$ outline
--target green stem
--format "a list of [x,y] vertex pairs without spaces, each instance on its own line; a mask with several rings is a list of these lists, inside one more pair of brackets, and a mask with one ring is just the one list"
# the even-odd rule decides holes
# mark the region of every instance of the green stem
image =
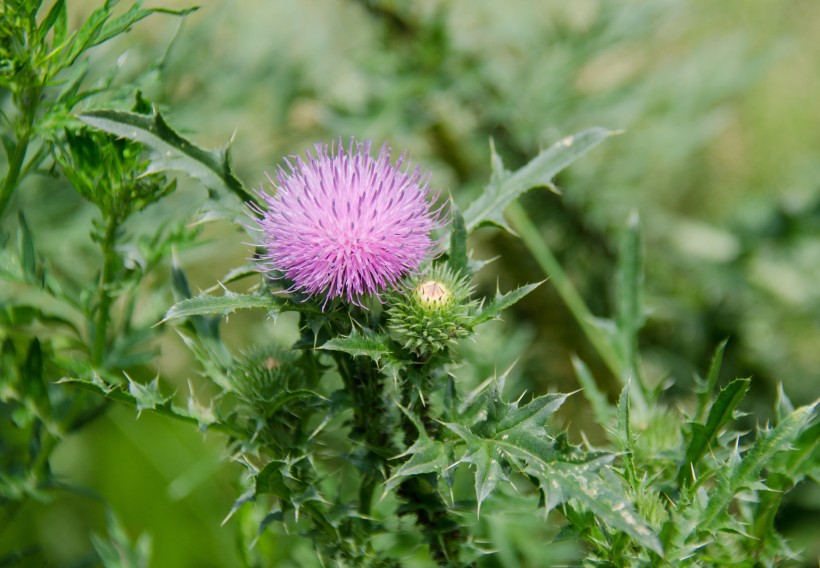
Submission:
[[22,137],[18,138],[17,144],[11,156],[9,164],[9,169],[0,189],[0,221],[2,221],[7,208],[8,203],[13,192],[17,187],[30,140],[30,127],[25,129]]
[[119,225],[117,214],[110,214],[106,220],[104,233],[100,244],[103,256],[103,263],[98,288],[98,297],[92,349],[92,363],[97,367],[102,366],[105,357],[107,332],[110,321],[110,309],[113,302],[113,297],[108,289],[116,267],[117,258],[115,248],[116,235]]
[[[515,202],[508,206],[507,215],[524,243],[540,266],[549,277],[551,282],[589,340],[613,375],[624,385],[628,384],[630,377],[629,369],[624,369],[617,352],[601,331],[594,324],[594,317],[579,294],[537,229],[519,203]],[[638,384],[638,388],[630,389],[630,396],[640,410],[647,408],[642,385]]]
[[[408,506],[408,512],[414,513],[428,543],[432,557],[440,566],[460,566],[460,543],[464,540],[459,528],[459,523],[454,520],[448,511],[447,507],[437,490],[437,475],[428,474],[411,477],[400,484],[398,494]],[[429,406],[423,405],[418,395],[418,387],[429,393],[429,372],[425,360],[420,358],[416,360],[421,367],[405,373],[402,379],[402,403],[408,410],[419,415],[422,425],[429,436],[435,437],[437,429],[430,415]],[[413,444],[417,436],[416,427],[410,419],[402,412],[402,421],[405,443],[408,447]]]
[[333,356],[337,363],[337,367],[353,403],[354,419],[354,426],[352,434],[363,442],[367,453],[366,459],[371,466],[363,471],[359,491],[359,510],[362,515],[370,515],[375,489],[387,473],[386,459],[396,453],[391,447],[382,419],[384,412],[382,400],[382,387],[381,380],[371,361],[364,361],[340,352],[335,352]]

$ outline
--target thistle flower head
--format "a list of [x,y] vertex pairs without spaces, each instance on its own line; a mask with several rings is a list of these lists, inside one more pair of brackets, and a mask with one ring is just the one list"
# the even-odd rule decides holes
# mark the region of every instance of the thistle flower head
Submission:
[[434,247],[430,232],[441,224],[441,210],[434,210],[428,184],[430,175],[417,167],[411,171],[405,164],[405,153],[392,165],[389,147],[385,144],[375,159],[371,154],[370,142],[359,143],[352,139],[346,151],[341,145],[316,145],[314,154],[286,160],[287,170],[280,166],[274,183],[276,195],[260,194],[267,206],[259,223],[263,238],[262,268],[272,274],[279,274],[292,283],[291,290],[311,296],[323,296],[325,301],[343,297],[349,302],[359,304],[362,297],[371,294],[378,297],[383,290],[394,288],[403,277],[416,270]]

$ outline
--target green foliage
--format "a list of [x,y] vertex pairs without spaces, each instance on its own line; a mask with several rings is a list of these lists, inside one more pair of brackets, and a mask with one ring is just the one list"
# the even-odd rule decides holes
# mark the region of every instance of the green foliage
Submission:
[[[616,132],[597,127],[559,138],[567,125],[603,116],[582,97],[584,89],[603,89],[598,98],[618,112],[602,121],[612,124],[649,103],[633,87],[589,87],[617,70],[607,49],[634,40],[647,55],[619,54],[616,61],[650,66],[653,6],[624,12],[602,4],[584,16],[582,8],[544,6],[550,49],[522,32],[509,46],[489,34],[474,46],[463,28],[498,8],[479,2],[459,16],[459,2],[430,11],[370,1],[350,13],[362,45],[381,45],[364,63],[350,52],[349,84],[293,60],[301,49],[267,49],[258,81],[236,80],[246,61],[205,84],[184,68],[178,83],[168,73],[168,54],[135,79],[99,71],[86,54],[157,12],[182,16],[191,12],[104,2],[71,30],[71,2],[18,1],[0,6],[0,127],[4,152],[0,194],[0,452],[0,538],[31,499],[49,503],[72,491],[55,450],[66,436],[97,420],[114,402],[189,425],[224,442],[234,504],[225,506],[224,532],[237,532],[238,560],[249,566],[545,565],[662,566],[788,565],[800,558],[778,512],[820,478],[818,402],[795,407],[779,386],[770,424],[743,411],[763,412],[750,393],[767,391],[758,378],[735,378],[750,336],[728,323],[703,335],[733,338],[719,345],[703,380],[664,363],[699,364],[688,348],[656,344],[658,321],[683,321],[672,299],[661,302],[653,283],[684,257],[666,253],[680,225],[647,206],[610,237],[636,203],[611,197],[622,185],[656,189],[676,171],[698,185],[678,155],[694,152],[693,140],[713,137],[700,121],[663,141],[648,127],[629,136],[646,144],[641,163],[619,159],[623,146],[605,147],[571,170],[566,168]],[[369,131],[435,147],[434,186],[448,173],[466,207],[451,203],[452,221],[440,242],[444,251],[380,304],[321,303],[289,292],[251,263],[227,271],[215,251],[252,227],[260,205],[232,165],[232,153],[259,172],[257,148],[290,148],[298,136],[361,130],[364,108]],[[484,253],[509,237],[475,231],[489,224],[515,231],[549,280],[485,296]],[[92,532],[79,565],[148,566],[152,542],[144,533],[135,542],[106,505],[107,537]],[[239,109],[255,127],[217,151],[199,148],[182,125],[209,117],[202,93],[216,100],[231,88],[240,95],[224,107]],[[769,309],[741,282],[772,244],[756,233],[705,290],[735,289],[749,319]],[[182,259],[226,274],[218,285],[195,295],[177,253],[190,245],[209,221],[203,248]],[[281,132],[266,127],[249,108],[251,88],[269,79],[276,88],[259,89],[272,116],[281,113]],[[529,330],[507,310],[525,298],[532,322],[554,317],[561,338]],[[530,51],[569,61],[537,73],[501,56]],[[142,96],[149,75],[161,81],[157,100],[191,98],[171,115]],[[568,352],[584,398],[556,392]],[[809,209],[780,218],[793,234],[806,236],[813,213]],[[182,212],[187,181],[208,191],[197,213]],[[43,549],[0,551],[2,565],[39,561]],[[683,90],[658,107],[705,104]],[[175,366],[174,331],[195,359]],[[494,364],[524,356],[522,365],[498,376]],[[543,310],[543,298],[552,292],[569,310]],[[539,345],[526,343],[535,336],[557,355],[546,365]],[[567,187],[565,200],[528,191]],[[577,328],[582,335],[574,350],[562,348]],[[118,474],[113,496],[120,498],[126,477]],[[59,209],[59,224],[37,211]],[[167,535],[152,528],[158,552]],[[507,172],[500,155],[522,166]],[[735,87],[717,85],[712,100]],[[235,284],[249,277],[255,282],[239,292]],[[521,377],[531,380],[534,394],[526,394]],[[483,148],[492,135],[489,168]],[[568,72],[574,66],[607,72]],[[321,55],[335,69],[335,53]],[[693,275],[713,269],[688,266]]]
[[115,515],[111,511],[106,511],[108,534],[107,540],[95,534],[90,538],[104,568],[146,568],[150,565],[151,549],[151,538],[146,534],[141,534],[133,544],[130,540],[126,531]]
[[200,181],[208,190],[212,203],[208,211],[217,217],[224,216],[240,225],[245,217],[244,202],[256,203],[256,197],[247,191],[231,170],[229,146],[216,151],[203,150],[182,137],[169,127],[160,113],[154,108],[149,115],[115,110],[92,110],[80,114],[79,119],[96,129],[143,145],[151,151],[150,158],[152,172],[164,172],[173,171],[185,173]]

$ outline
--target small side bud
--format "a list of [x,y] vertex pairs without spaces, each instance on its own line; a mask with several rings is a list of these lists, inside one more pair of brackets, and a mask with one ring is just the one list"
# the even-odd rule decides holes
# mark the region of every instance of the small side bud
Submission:
[[428,356],[444,349],[458,338],[465,337],[472,332],[471,315],[478,305],[475,301],[470,300],[471,287],[467,278],[460,278],[447,268],[439,264],[425,273],[409,278],[403,292],[393,293],[389,299],[388,326],[394,338],[408,350],[420,356]]

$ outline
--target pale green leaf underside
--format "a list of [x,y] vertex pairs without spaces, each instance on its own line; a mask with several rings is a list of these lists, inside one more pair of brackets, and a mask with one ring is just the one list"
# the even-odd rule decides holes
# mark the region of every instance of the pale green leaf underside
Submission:
[[205,315],[217,315],[226,316],[239,309],[264,309],[276,313],[290,303],[285,296],[278,296],[265,292],[254,294],[240,294],[227,291],[221,296],[200,295],[196,297],[182,300],[171,307],[165,315],[163,321]]
[[354,356],[367,356],[377,362],[381,357],[391,353],[388,336],[384,334],[373,334],[363,335],[356,330],[348,336],[335,338],[328,341],[321,346],[321,349],[344,352]]

